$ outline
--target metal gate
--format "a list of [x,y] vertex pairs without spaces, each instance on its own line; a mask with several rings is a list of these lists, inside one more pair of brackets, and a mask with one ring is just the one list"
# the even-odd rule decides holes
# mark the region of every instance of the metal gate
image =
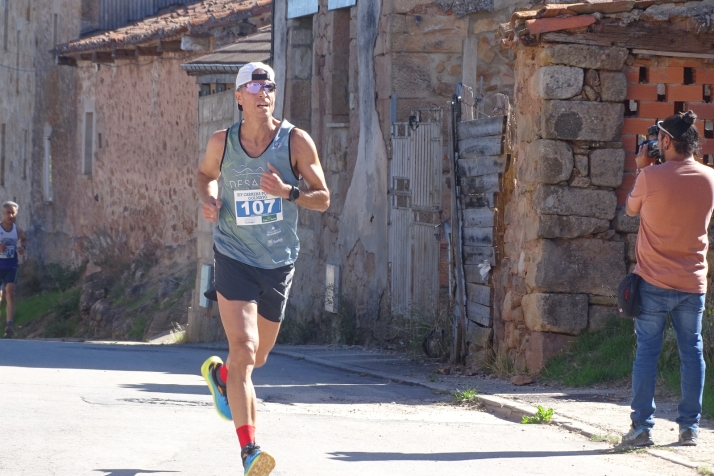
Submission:
[[389,252],[391,287],[391,312],[408,316],[415,312],[436,313],[439,300],[439,261],[440,247],[439,212],[441,204],[441,159],[442,155],[441,108],[431,108],[412,111],[409,122],[392,122],[392,155],[389,180],[390,208]]

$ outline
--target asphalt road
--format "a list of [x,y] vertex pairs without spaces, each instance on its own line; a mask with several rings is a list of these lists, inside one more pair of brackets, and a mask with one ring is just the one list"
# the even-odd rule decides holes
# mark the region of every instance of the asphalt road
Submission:
[[[200,364],[214,351],[184,346],[160,346],[9,340],[0,340],[0,476],[51,475],[128,476],[151,474],[213,476],[242,474],[237,440],[232,424],[218,418],[211,406],[210,396],[199,373]],[[515,424],[486,413],[445,404],[450,398],[417,386],[409,386],[347,373],[280,356],[271,356],[267,365],[253,374],[259,401],[258,443],[273,453],[278,461],[274,476],[371,475],[397,476],[486,475],[693,475],[697,472],[641,453],[613,453],[609,446],[553,427]]]

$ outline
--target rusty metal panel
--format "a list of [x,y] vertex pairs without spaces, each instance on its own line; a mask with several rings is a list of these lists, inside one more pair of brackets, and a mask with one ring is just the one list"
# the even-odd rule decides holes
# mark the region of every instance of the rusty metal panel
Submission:
[[442,153],[441,120],[441,108],[412,111],[412,120],[408,123],[392,123],[392,157],[390,165],[390,211],[389,250],[392,312],[408,316],[414,311],[432,313],[437,311],[439,284],[439,211],[441,203],[441,157]]

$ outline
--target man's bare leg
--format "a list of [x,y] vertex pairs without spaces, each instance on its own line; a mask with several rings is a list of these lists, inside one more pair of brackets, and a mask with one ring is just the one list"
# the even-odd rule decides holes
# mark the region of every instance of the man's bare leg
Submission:
[[274,345],[280,328],[280,324],[268,320],[257,314],[257,303],[241,301],[229,301],[218,294],[219,310],[229,344],[229,357],[225,365],[229,370],[226,385],[228,390],[227,395],[236,428],[246,425],[255,426],[257,412],[255,391],[252,382],[252,369],[263,366]]
[[[13,322],[14,318],[15,304],[14,294],[15,290],[15,283],[7,283],[4,287],[4,293],[6,300],[6,310],[7,322]],[[1,300],[1,294],[0,297]]]

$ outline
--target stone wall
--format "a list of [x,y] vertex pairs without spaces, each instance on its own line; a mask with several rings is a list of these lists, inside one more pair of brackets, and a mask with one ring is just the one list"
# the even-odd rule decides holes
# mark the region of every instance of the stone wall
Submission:
[[495,345],[522,369],[538,371],[547,359],[558,352],[583,330],[600,326],[613,310],[617,286],[626,273],[626,253],[634,245],[627,233],[638,230],[636,222],[617,209],[616,189],[621,186],[625,156],[620,137],[624,116],[624,101],[627,94],[627,81],[622,69],[628,56],[627,49],[557,44],[535,47],[521,47],[517,50],[515,95],[516,113],[515,187],[508,198],[505,214],[504,260],[495,281],[505,293],[495,324]]
[[[74,136],[61,134],[66,144],[53,155],[53,222],[45,226],[45,232],[73,237],[73,246],[64,253],[74,253],[78,261],[84,258],[77,237],[89,236],[103,230],[127,246],[127,250],[133,254],[147,244],[182,248],[194,240],[197,216],[194,178],[196,165],[197,131],[196,113],[197,107],[197,84],[180,69],[181,58],[140,59],[140,65],[120,61],[111,65],[94,65],[80,64],[76,115],[70,120],[77,125]],[[93,149],[91,169],[86,169],[85,154],[88,143]],[[87,137],[87,112],[93,115],[92,137]],[[46,243],[45,249],[52,253],[52,243]]]

